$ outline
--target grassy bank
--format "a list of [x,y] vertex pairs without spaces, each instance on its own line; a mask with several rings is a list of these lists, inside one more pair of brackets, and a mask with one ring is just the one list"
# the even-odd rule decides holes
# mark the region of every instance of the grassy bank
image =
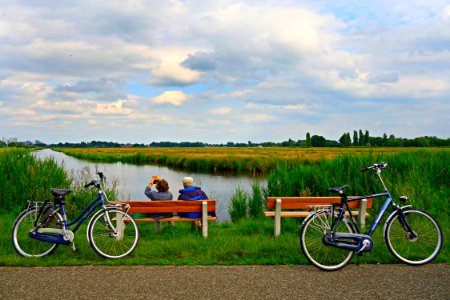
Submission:
[[[3,208],[0,220],[0,265],[38,266],[43,265],[112,265],[116,264],[133,265],[198,265],[289,264],[308,264],[300,250],[298,233],[301,220],[289,219],[282,220],[282,235],[277,238],[273,238],[273,220],[264,218],[242,218],[236,223],[210,224],[209,238],[203,239],[200,232],[192,232],[189,224],[177,224],[173,228],[165,226],[160,234],[154,231],[154,224],[139,224],[140,240],[134,253],[128,257],[118,260],[107,260],[100,257],[92,250],[86,241],[86,226],[81,227],[74,240],[79,251],[73,252],[68,246],[61,246],[50,256],[39,259],[24,258],[16,254],[11,242],[11,230],[16,214]],[[346,155],[329,160],[321,160],[313,164],[292,166],[288,164],[280,164],[269,174],[267,194],[274,196],[315,195],[329,195],[328,188],[344,184],[351,184],[350,194],[369,193],[382,190],[372,173],[360,173],[359,169],[380,161],[387,161],[391,167],[384,172],[387,185],[392,188],[393,196],[408,195],[416,207],[424,209],[437,217],[444,232],[444,246],[436,262],[449,262],[449,244],[447,240],[449,232],[449,171],[450,159],[448,149],[439,151],[416,151],[388,155],[384,154]],[[48,168],[59,174],[59,168],[49,160],[47,167],[41,166],[27,152],[0,153],[0,167],[2,176],[7,171],[10,184],[16,184],[24,189],[39,180],[50,186],[59,186],[57,182],[46,182],[52,178],[53,172],[39,173]],[[359,263],[397,263],[382,240],[382,228],[378,228],[374,235],[375,249],[361,258]],[[259,215],[258,208],[254,205],[260,201],[250,195],[245,195],[248,204],[254,216]],[[75,188],[74,198],[68,200],[69,205],[76,205],[83,200],[91,199],[90,195],[76,196],[81,194]],[[15,193],[5,193],[1,190],[2,203],[7,207],[9,200],[17,204],[16,198],[5,198]],[[70,186],[74,185],[63,171],[64,177],[54,176]],[[262,192],[255,187],[253,192],[258,194]],[[16,190],[16,194],[27,194],[20,190]],[[1,182],[4,190],[8,185]],[[28,162],[22,167],[22,161]]]
[[[1,232],[0,265],[40,266],[45,265],[53,266],[68,265],[207,265],[237,265],[260,264],[308,264],[299,247],[298,231],[299,227],[299,220],[283,220],[283,234],[277,238],[273,238],[273,224],[271,219],[248,219],[235,224],[230,223],[220,224],[210,224],[208,239],[202,238],[201,233],[191,231],[190,224],[177,223],[173,228],[165,226],[162,232],[158,233],[154,231],[154,224],[139,224],[139,228],[141,237],[135,250],[130,256],[117,260],[106,260],[97,255],[86,242],[85,227],[82,227],[75,237],[75,242],[78,250],[74,252],[68,246],[61,246],[52,254],[46,257],[38,259],[24,258],[15,253],[9,239],[10,231],[9,223],[13,220],[13,216],[8,216],[0,221]],[[360,258],[360,263],[397,263],[382,241],[382,233],[380,229],[374,234],[376,249]],[[448,251],[443,251],[435,262],[449,262]],[[355,258],[351,263],[357,263]]]
[[[290,165],[307,164],[312,164],[323,159],[330,159],[343,154],[380,153],[386,154],[407,151],[411,151],[411,148],[295,148],[283,148],[279,147],[261,148],[252,147],[248,148],[216,147],[210,147],[206,148],[75,148],[59,148],[54,150],[63,152],[66,154],[74,157],[93,161],[120,162],[140,164],[145,163],[162,165],[174,168],[204,172],[226,171],[237,172],[266,172],[273,169],[278,163],[285,163]],[[435,151],[431,147],[429,151]]]

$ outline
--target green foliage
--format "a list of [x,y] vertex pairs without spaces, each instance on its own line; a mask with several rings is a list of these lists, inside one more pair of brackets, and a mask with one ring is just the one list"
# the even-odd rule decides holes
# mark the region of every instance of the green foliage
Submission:
[[67,179],[66,174],[63,168],[57,166],[56,162],[52,159],[48,159],[43,161],[37,159],[31,154],[29,150],[21,149],[10,149],[0,153],[0,212],[10,211],[17,212],[22,210],[33,196],[37,200],[49,199],[51,196],[49,192],[51,187],[69,188],[71,181]]
[[263,196],[263,192],[259,179],[256,179],[252,184],[252,192],[253,192],[252,196],[249,196],[248,201],[248,212],[250,217],[255,218],[259,218],[263,217],[263,213],[265,205],[265,199]]
[[[439,151],[430,151],[424,150],[391,154],[370,154],[352,155],[346,154],[330,160],[323,160],[307,165],[300,165],[294,166],[280,163],[268,176],[268,192],[270,196],[330,196],[329,188],[346,184],[350,186],[348,190],[348,195],[366,195],[384,191],[377,178],[375,173],[370,171],[361,174],[360,169],[382,161],[388,163],[388,169],[383,171],[383,178],[395,201],[402,195],[408,196],[411,203],[417,208],[422,209],[436,216],[445,225],[448,221],[449,215],[450,175],[450,153],[447,149]],[[378,197],[373,203],[376,210],[383,201]]]
[[232,221],[237,222],[246,217],[248,209],[247,204],[249,197],[248,193],[245,191],[239,186],[238,186],[235,191],[235,192],[231,198],[230,201],[229,213]]

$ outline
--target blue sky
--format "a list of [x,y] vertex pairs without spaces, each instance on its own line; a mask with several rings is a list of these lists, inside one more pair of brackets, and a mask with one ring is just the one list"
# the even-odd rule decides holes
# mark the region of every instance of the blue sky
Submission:
[[41,1],[0,1],[0,137],[16,137],[20,140],[41,140],[48,143],[100,140],[105,141],[149,143],[153,141],[199,141],[212,143],[281,141],[304,139],[307,132],[337,140],[343,133],[361,129],[369,131],[371,136],[381,136],[385,133],[408,138],[427,135],[450,138],[450,6],[448,1],[185,1]]

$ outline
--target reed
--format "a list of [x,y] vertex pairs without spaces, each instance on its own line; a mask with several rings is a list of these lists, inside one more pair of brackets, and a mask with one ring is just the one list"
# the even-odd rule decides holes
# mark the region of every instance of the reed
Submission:
[[58,148],[54,150],[63,152],[68,155],[82,159],[94,161],[105,161],[109,162],[116,161],[139,164],[157,164],[179,169],[211,173],[216,171],[249,172],[256,174],[274,169],[277,164],[284,163],[293,166],[301,164],[312,164],[323,159],[330,159],[343,154],[385,153],[386,154],[397,153],[405,151],[411,151],[411,147],[407,149],[403,148],[286,148],[280,147],[260,148],[252,147],[244,148],[222,147],[208,147],[206,148]]
[[42,161],[37,159],[31,154],[29,150],[19,149],[12,149],[0,153],[0,212],[7,212],[11,211],[16,213],[24,209],[28,200],[33,197],[41,200],[51,198],[49,192],[51,187],[69,188],[71,181],[67,179],[66,174],[63,168],[57,166],[56,160],[50,159]]
[[229,213],[232,222],[238,222],[242,219],[246,217],[247,217],[248,211],[248,202],[249,196],[247,192],[243,190],[240,186],[238,186],[230,200],[230,204]]

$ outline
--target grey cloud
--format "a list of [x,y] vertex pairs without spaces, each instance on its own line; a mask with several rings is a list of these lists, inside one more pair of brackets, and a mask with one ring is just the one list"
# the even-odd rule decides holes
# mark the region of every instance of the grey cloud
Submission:
[[397,82],[399,79],[399,74],[395,72],[380,72],[382,73],[369,74],[368,78],[368,82],[372,84],[383,83],[390,83]]
[[182,66],[194,70],[204,71],[208,71],[216,69],[216,63],[214,57],[209,53],[203,52],[199,51],[201,52],[197,52],[194,54],[190,54],[187,59],[183,62],[182,61]]

